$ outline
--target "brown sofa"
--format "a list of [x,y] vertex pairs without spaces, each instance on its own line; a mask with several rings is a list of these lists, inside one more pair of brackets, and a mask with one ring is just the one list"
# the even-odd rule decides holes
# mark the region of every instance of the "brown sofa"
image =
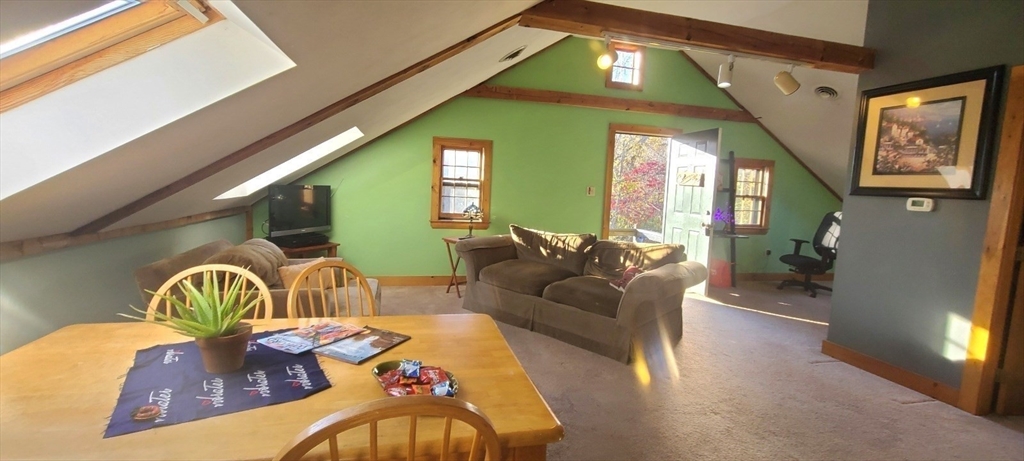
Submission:
[[[287,318],[287,301],[288,287],[282,282],[278,269],[283,265],[297,265],[312,261],[315,258],[287,258],[277,246],[264,239],[252,239],[237,246],[226,240],[218,240],[139,268],[134,271],[134,276],[145,306],[152,297],[146,290],[156,291],[171,277],[185,269],[199,265],[217,263],[234,265],[247,268],[261,278],[270,289],[273,306],[273,318]],[[381,305],[381,293],[378,281],[374,279],[367,279],[379,310]],[[314,295],[315,300],[320,300],[319,295]]]
[[[682,303],[685,289],[704,281],[708,274],[706,267],[697,262],[687,261],[683,246],[667,244],[641,244],[598,239],[592,234],[549,234],[512,225],[510,235],[479,237],[459,241],[455,247],[459,255],[466,262],[467,286],[463,307],[476,312],[486,313],[503,322],[538,332],[625,363],[631,360],[635,349],[661,344],[665,335],[672,346],[682,338]],[[645,271],[633,279],[622,292],[611,286],[609,280],[618,279],[629,265]]]

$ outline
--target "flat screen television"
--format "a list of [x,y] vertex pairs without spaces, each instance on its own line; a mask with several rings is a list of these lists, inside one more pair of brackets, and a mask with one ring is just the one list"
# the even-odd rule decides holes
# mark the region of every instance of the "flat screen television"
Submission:
[[281,237],[316,232],[327,231],[331,229],[331,219],[330,186],[324,185],[272,185],[268,187],[269,223],[269,237]]

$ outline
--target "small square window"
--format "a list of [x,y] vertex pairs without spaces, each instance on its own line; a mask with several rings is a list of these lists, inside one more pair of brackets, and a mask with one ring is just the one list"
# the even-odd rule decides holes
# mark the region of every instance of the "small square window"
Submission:
[[613,43],[612,48],[616,51],[617,59],[607,71],[606,83],[606,87],[621,89],[642,90],[642,81],[644,48],[639,46],[617,43]]

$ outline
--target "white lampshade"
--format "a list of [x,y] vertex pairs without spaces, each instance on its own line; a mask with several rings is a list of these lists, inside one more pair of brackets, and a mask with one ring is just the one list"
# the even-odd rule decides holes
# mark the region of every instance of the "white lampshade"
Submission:
[[774,82],[783,94],[787,96],[792,94],[800,88],[800,83],[795,79],[791,73],[792,69],[792,65],[789,71],[780,71],[774,78]]

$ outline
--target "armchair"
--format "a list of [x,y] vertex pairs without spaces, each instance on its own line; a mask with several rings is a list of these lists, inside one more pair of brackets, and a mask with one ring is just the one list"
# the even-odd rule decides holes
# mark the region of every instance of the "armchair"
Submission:
[[[788,286],[800,286],[810,293],[810,297],[816,297],[819,289],[831,292],[833,288],[816,283],[811,280],[812,276],[823,274],[832,268],[837,254],[842,212],[830,212],[825,215],[814,236],[813,243],[799,239],[790,239],[796,244],[793,253],[781,256],[780,261],[790,266],[790,271],[804,276],[803,280],[795,279],[783,280],[776,288],[780,290]],[[811,243],[819,258],[801,255],[802,244]]]

